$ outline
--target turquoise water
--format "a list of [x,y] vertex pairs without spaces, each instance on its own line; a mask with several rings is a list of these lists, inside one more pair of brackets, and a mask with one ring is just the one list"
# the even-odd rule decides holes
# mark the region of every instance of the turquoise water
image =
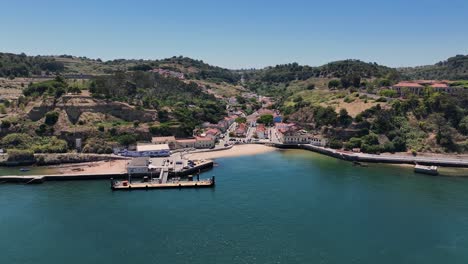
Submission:
[[200,189],[111,192],[108,181],[50,182],[40,185],[0,185],[0,263],[174,263],[431,263],[468,263],[468,179],[443,177],[415,176],[410,169],[383,167],[358,168],[344,162],[304,151],[282,151],[262,155],[218,160],[219,165],[203,176],[217,175],[217,186],[213,189]]

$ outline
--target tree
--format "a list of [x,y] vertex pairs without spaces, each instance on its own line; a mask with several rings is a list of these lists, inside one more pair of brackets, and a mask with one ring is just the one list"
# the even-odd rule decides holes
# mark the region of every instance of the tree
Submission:
[[306,88],[307,90],[311,90],[315,89],[315,84],[313,83],[311,84],[309,84]]
[[51,126],[55,125],[58,120],[59,117],[59,113],[54,111],[50,111],[52,112],[48,112],[45,116],[45,124]]
[[399,152],[403,152],[407,150],[406,143],[406,141],[401,137],[397,136],[393,138],[392,142],[394,147],[394,151]]
[[328,87],[328,88],[332,89],[334,88],[338,88],[340,85],[340,81],[338,80],[331,80],[330,82],[329,80]]
[[273,123],[273,115],[269,114],[265,114],[267,115],[261,115],[260,118],[257,119],[257,123],[268,125],[272,125]]
[[246,123],[247,121],[248,120],[244,117],[239,117],[235,119],[235,122],[240,123]]
[[458,126],[459,128],[459,130],[462,134],[467,135],[468,135],[468,116],[465,116],[460,122]]
[[7,149],[9,148],[22,149],[26,149],[31,147],[33,141],[32,137],[27,134],[21,133],[13,133],[6,135],[0,142],[2,147]]
[[8,120],[2,120],[0,127],[3,129],[7,129],[10,128],[11,124],[12,123]]
[[127,134],[122,134],[124,135],[120,135],[117,140],[119,143],[120,144],[124,146],[128,146],[132,144],[136,143],[137,139],[135,135]]
[[343,146],[343,142],[337,139],[331,139],[329,143],[329,147],[333,149],[341,149]]
[[344,127],[348,127],[352,122],[352,117],[348,115],[348,114],[347,110],[343,108],[343,109],[340,110],[338,118],[338,122]]
[[17,162],[33,162],[34,160],[34,154],[32,150],[14,149],[9,149],[7,150],[8,156],[8,161]]
[[340,82],[342,87],[345,89],[346,89],[352,86],[352,80],[350,76],[344,76],[340,78]]

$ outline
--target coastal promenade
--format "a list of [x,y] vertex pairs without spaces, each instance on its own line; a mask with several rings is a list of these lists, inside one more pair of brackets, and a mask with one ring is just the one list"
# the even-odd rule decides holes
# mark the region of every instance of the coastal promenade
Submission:
[[382,163],[403,164],[410,164],[431,165],[451,167],[468,167],[468,158],[440,156],[418,156],[399,154],[379,154],[381,155],[373,154],[357,153],[337,150],[316,146],[310,144],[294,145],[281,145],[277,144],[274,146],[281,148],[300,148],[316,152],[337,158],[349,161]]

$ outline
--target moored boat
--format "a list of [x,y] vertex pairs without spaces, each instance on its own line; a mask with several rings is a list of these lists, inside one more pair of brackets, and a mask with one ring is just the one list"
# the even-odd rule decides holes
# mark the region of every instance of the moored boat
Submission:
[[436,166],[431,166],[415,165],[414,170],[417,173],[419,173],[431,175],[438,175],[438,167]]

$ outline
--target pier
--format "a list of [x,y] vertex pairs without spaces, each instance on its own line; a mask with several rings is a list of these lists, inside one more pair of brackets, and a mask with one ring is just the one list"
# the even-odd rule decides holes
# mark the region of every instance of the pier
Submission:
[[215,187],[215,179],[214,175],[211,179],[196,181],[168,181],[164,183],[160,183],[157,180],[148,182],[133,182],[131,183],[127,181],[111,181],[111,190],[126,190],[157,189],[163,189],[186,188],[200,188]]
[[[119,173],[83,174],[75,174],[62,174],[40,175],[16,175],[0,176],[0,183],[12,183],[35,184],[42,183],[48,181],[61,181],[84,180],[97,180],[126,179],[130,176],[132,178],[139,179],[149,175],[148,173],[134,173],[130,175],[127,173]],[[170,167],[157,171],[162,180],[167,181],[172,177],[184,177],[193,174],[211,169],[214,164],[212,160],[207,160],[198,163],[194,166],[186,169],[179,165],[175,169],[175,170]]]
[[383,155],[360,153],[356,153],[344,151],[340,151],[328,148],[321,147],[308,144],[291,145],[275,144],[275,147],[282,148],[288,148],[305,149],[347,161],[358,162],[380,163],[399,164],[417,164],[431,166],[454,167],[468,167],[468,159],[455,158],[433,157],[415,156],[396,154],[381,154]]

